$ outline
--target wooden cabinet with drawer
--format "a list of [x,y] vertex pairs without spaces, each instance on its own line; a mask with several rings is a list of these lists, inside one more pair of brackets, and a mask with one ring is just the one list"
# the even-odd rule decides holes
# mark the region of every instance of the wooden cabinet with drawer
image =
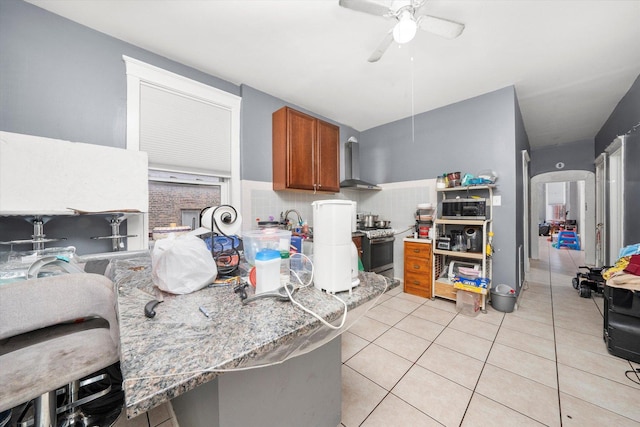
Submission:
[[430,241],[421,242],[404,240],[404,291],[407,293],[427,298],[432,298],[432,246]]

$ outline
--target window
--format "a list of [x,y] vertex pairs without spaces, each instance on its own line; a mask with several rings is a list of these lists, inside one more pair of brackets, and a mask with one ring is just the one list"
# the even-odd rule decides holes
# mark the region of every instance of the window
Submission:
[[[126,64],[127,80],[127,149],[146,151],[149,158],[150,199],[149,204],[149,229],[174,223],[188,225],[194,224],[193,217],[195,210],[218,204],[232,204],[240,211],[240,161],[239,156],[240,110],[241,99],[234,95],[128,57],[122,56]],[[167,197],[171,198],[170,209]],[[171,215],[167,216],[167,210],[171,210]]]

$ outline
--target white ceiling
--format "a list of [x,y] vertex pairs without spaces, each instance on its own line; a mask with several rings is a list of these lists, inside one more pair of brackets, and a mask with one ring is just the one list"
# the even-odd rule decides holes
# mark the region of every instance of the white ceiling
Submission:
[[466,29],[458,39],[447,40],[419,30],[413,41],[401,47],[393,44],[378,63],[368,63],[367,59],[393,25],[394,21],[340,7],[336,0],[27,0],[31,3],[112,36],[236,84],[246,84],[360,131],[476,96],[511,85],[515,86],[526,128],[532,148],[593,138],[640,73],[640,0],[613,1],[539,0],[428,0],[427,14],[465,23]]

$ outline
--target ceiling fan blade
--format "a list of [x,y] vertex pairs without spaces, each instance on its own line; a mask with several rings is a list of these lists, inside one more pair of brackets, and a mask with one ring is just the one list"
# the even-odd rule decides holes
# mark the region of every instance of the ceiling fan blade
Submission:
[[457,38],[463,31],[466,25],[453,21],[428,15],[421,15],[417,21],[418,25],[421,29],[442,37],[450,39]]
[[393,35],[391,29],[387,34],[383,40],[378,46],[368,59],[368,62],[377,62],[383,55],[393,41]]
[[391,12],[389,8],[379,3],[375,2],[371,0],[339,0],[339,5],[342,7],[378,16],[386,16]]

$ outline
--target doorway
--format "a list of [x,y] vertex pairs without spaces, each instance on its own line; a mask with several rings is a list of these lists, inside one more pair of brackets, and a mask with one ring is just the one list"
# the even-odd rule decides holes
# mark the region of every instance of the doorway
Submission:
[[548,183],[575,181],[584,181],[584,219],[579,227],[584,253],[584,260],[587,265],[595,265],[595,173],[588,171],[582,171],[574,170],[572,171],[559,171],[546,173],[534,176],[531,180],[531,195],[530,216],[531,220],[529,233],[531,245],[530,258],[535,259],[539,259],[538,230],[538,223],[532,219],[538,218],[538,212],[545,202],[540,196],[540,192],[535,190],[540,185]]

